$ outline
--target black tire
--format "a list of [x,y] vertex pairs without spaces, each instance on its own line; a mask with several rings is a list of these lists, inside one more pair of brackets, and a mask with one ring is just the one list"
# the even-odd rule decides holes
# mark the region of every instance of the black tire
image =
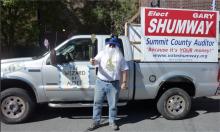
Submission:
[[27,121],[27,120],[31,115],[32,111],[33,112],[35,105],[35,103],[31,98],[26,90],[19,88],[10,88],[1,92],[1,118],[2,122],[9,124],[21,123]]
[[191,99],[187,92],[179,88],[171,88],[163,93],[161,97],[159,99],[157,103],[157,108],[160,114],[165,118],[169,120],[176,120],[184,118],[189,112],[191,108]]

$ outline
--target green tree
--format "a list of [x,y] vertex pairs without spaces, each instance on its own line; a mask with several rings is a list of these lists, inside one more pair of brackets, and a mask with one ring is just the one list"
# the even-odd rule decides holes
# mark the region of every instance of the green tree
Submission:
[[135,12],[136,14],[139,8],[139,5],[138,0],[115,0],[112,5],[115,5],[113,6],[112,7],[110,13],[112,24],[112,28],[113,32],[115,32],[117,34],[124,34],[124,26],[127,21],[134,15],[135,15]]
[[137,0],[119,0],[91,1],[81,0],[81,3],[79,4],[78,0],[65,0],[67,1],[63,1],[71,12],[75,14],[80,21],[81,25],[83,25],[84,29],[78,29],[84,33],[110,33],[123,34],[124,32],[124,25],[126,21],[130,18],[138,11],[139,1]]
[[[1,33],[0,37],[2,50],[5,52],[11,52],[15,51],[15,47],[30,46],[39,46],[39,44],[42,46],[44,38],[44,34],[48,31],[53,33],[53,39],[58,39],[57,44],[68,36],[68,34],[93,34],[91,33],[100,34],[111,34],[109,33],[123,34],[124,30],[124,25],[126,21],[130,18],[137,12],[138,8],[138,0],[108,0],[102,1],[98,0],[92,1],[94,0],[34,0],[0,0],[1,8]],[[64,28],[65,32],[62,32]]]
[[37,43],[39,31],[38,28],[36,13],[36,3],[28,0],[1,0],[1,35],[1,41],[2,45],[1,46],[2,50],[9,52],[16,46],[14,45],[24,45],[22,46],[31,45],[36,45]]

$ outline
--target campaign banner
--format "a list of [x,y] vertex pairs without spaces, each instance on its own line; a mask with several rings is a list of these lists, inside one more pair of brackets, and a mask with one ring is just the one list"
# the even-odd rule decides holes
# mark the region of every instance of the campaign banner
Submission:
[[141,39],[142,47],[143,61],[164,62],[218,62],[218,47],[219,27],[218,23],[219,19],[219,11],[188,10],[182,9],[173,9],[153,8],[149,8],[141,7],[141,24],[142,34]]

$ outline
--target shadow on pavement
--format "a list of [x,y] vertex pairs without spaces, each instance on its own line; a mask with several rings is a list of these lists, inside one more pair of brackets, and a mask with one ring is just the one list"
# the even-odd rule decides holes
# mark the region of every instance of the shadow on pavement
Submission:
[[[140,122],[140,121],[148,119],[149,120],[154,120],[158,118],[163,118],[157,111],[155,101],[151,100],[148,100],[144,101],[137,101],[129,103],[127,106],[119,107],[118,110],[118,122],[119,126],[123,125],[123,124]],[[39,105],[35,112],[34,116],[26,123],[36,122],[41,121],[48,120],[59,117],[63,118],[76,119],[91,119],[92,117],[92,107],[86,108],[50,108],[45,104],[43,105]],[[201,114],[220,112],[220,99],[216,99],[205,97],[201,97],[203,98],[197,98],[192,100],[192,107],[189,115],[184,119],[193,118],[200,115],[199,111],[206,111]],[[108,108],[104,106],[103,111],[102,123],[108,122]]]
[[[200,97],[192,100],[192,105],[190,113],[188,115],[185,119],[187,119],[195,117],[202,114],[213,113],[220,112],[220,99],[215,99],[208,97]],[[197,112],[200,111],[205,111],[201,113],[199,113]]]

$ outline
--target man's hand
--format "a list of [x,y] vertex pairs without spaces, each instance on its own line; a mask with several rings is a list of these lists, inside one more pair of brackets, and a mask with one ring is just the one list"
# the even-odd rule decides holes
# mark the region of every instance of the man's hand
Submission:
[[90,63],[93,65],[95,65],[95,59],[91,58],[90,59]]
[[126,82],[122,82],[121,85],[121,89],[124,90],[128,89],[127,83]]

